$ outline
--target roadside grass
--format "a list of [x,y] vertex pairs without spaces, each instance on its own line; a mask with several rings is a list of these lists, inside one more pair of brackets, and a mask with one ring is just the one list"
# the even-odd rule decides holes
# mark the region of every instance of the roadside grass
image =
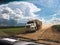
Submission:
[[60,32],[60,25],[53,25],[52,28],[57,31]]
[[14,36],[20,33],[24,32],[24,27],[10,27],[12,28],[9,27],[7,28],[0,28],[0,32],[1,31],[5,33],[10,36]]
[[0,29],[0,37],[7,37],[8,35],[2,31]]

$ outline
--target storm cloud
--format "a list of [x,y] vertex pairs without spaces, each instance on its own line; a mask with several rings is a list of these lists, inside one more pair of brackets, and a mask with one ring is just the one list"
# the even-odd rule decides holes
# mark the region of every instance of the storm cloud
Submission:
[[0,6],[0,19],[9,20],[14,20],[18,23],[21,22],[25,22],[30,19],[34,19],[40,17],[36,14],[35,13],[42,10],[36,6],[32,3],[26,2],[12,2],[7,4],[1,5]]
[[22,0],[0,0],[0,4],[4,4],[15,1],[24,1]]

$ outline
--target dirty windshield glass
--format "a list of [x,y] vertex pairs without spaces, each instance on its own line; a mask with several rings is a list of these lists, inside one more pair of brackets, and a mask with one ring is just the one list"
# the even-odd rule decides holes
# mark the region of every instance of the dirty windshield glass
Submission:
[[0,0],[0,45],[8,45],[6,44],[11,45],[9,44],[14,45],[14,44],[17,45],[48,45],[46,44],[51,45],[60,45],[60,0]]

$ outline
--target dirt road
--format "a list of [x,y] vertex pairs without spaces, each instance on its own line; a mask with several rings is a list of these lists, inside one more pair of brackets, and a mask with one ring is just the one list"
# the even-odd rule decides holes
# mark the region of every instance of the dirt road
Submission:
[[51,27],[53,25],[47,25],[43,24],[42,27],[43,28],[33,33],[25,34],[19,34],[18,37],[20,36],[26,38],[33,39],[34,40],[38,40],[35,42],[45,43],[53,45],[60,45],[60,33],[57,33],[53,31]]

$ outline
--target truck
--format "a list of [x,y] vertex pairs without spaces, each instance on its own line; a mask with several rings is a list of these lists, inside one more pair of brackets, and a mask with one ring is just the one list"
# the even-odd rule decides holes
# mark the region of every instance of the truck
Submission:
[[26,24],[25,28],[25,32],[34,32],[42,28],[42,21],[38,20],[29,20]]

